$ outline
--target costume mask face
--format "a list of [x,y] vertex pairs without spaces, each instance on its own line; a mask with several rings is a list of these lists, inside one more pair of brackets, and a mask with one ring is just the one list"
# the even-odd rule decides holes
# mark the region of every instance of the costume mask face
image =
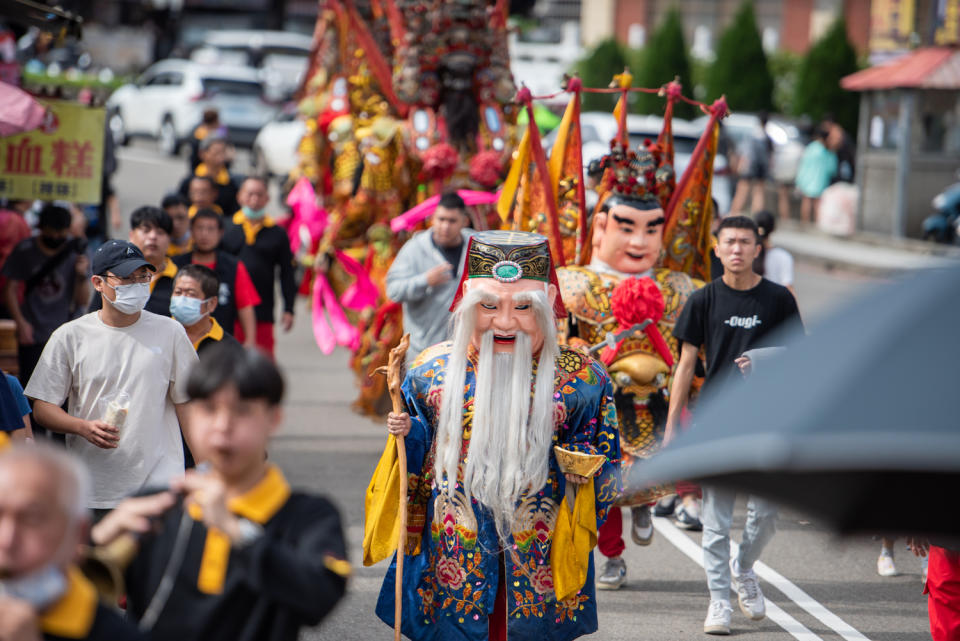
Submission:
[[662,246],[662,239],[664,224],[664,213],[662,209],[642,210],[620,204],[612,207],[608,212],[598,213],[594,232],[596,256],[605,263],[618,271],[631,274],[641,273],[653,268],[658,260]]
[[[544,332],[538,321],[532,304],[527,300],[516,300],[514,295],[526,292],[544,291],[545,284],[540,281],[523,279],[510,283],[500,282],[491,278],[479,278],[468,281],[463,286],[480,289],[490,296],[476,305],[476,323],[471,344],[479,351],[483,334],[489,330],[494,331],[494,353],[509,353],[514,351],[515,340],[518,332],[524,332],[530,337],[531,349],[534,354],[538,353],[544,343]],[[551,284],[547,289],[547,298],[551,308],[557,293],[555,286]]]

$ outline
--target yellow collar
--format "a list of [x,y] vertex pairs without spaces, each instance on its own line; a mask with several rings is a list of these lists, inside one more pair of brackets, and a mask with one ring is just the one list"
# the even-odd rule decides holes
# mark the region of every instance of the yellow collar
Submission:
[[193,344],[194,349],[197,350],[200,344],[208,338],[218,342],[224,338],[224,331],[222,327],[215,318],[211,317],[212,325],[208,332],[202,336],[195,342]]
[[233,223],[242,226],[244,232],[247,245],[253,245],[259,232],[262,228],[271,227],[276,224],[270,216],[265,216],[261,221],[253,222],[247,219],[242,210],[235,212],[233,219]]
[[[230,181],[229,173],[226,168],[221,168],[213,178],[215,182],[221,185],[227,185]],[[200,163],[195,170],[195,175],[199,177],[204,177],[210,175],[210,170],[204,163]]]
[[[274,465],[269,465],[263,479],[244,495],[231,499],[228,503],[228,508],[232,513],[262,525],[271,519],[287,501],[290,495],[290,487],[281,471]],[[202,517],[202,509],[196,503],[189,503],[188,512],[192,518],[199,521]]]
[[70,566],[67,570],[68,587],[63,597],[40,617],[41,630],[47,635],[74,639],[81,639],[87,637],[95,619],[98,600],[95,588],[80,572],[77,568]]
[[[199,209],[197,205],[191,205],[188,209],[188,215],[191,220],[195,215]],[[207,208],[212,210],[221,215],[223,215],[222,209],[216,204],[212,204]]]
[[169,257],[174,257],[191,251],[193,247],[193,238],[189,238],[182,245],[171,242],[168,248],[166,255]]
[[164,268],[161,272],[157,273],[150,283],[150,291],[152,293],[156,284],[160,278],[167,278],[174,279],[178,271],[177,267],[172,261],[168,259]]

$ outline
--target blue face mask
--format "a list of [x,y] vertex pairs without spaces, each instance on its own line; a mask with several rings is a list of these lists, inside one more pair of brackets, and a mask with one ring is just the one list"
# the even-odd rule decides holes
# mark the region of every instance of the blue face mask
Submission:
[[170,304],[170,312],[174,319],[180,322],[185,326],[192,326],[208,315],[201,309],[204,303],[212,299],[207,299],[203,300],[185,296],[172,296]]
[[66,577],[60,569],[51,564],[22,577],[15,579],[0,580],[0,595],[4,595],[27,602],[37,610],[43,610],[50,606],[60,599],[66,591],[68,586]]
[[266,212],[265,208],[254,210],[247,206],[243,206],[242,211],[245,217],[249,220],[259,220],[265,217]]

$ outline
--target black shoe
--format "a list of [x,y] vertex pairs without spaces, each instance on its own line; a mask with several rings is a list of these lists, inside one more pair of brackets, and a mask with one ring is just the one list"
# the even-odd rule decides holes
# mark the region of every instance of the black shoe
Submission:
[[693,531],[702,531],[702,524],[698,516],[692,513],[692,510],[688,510],[686,506],[682,504],[677,507],[674,516],[678,527]]
[[658,501],[653,509],[654,516],[661,517],[668,517],[674,514],[677,498],[677,494],[672,494],[662,498]]

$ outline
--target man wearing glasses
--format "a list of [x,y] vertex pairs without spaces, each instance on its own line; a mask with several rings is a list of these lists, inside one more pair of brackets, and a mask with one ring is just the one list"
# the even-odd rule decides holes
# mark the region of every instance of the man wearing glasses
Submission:
[[[142,487],[166,485],[171,477],[183,472],[184,459],[180,431],[185,430],[184,414],[186,378],[197,357],[180,322],[144,310],[154,269],[137,246],[127,241],[110,240],[99,248],[93,258],[91,283],[104,299],[103,308],[61,326],[53,333],[24,392],[35,401],[34,412],[37,419],[52,430],[66,434],[66,447],[82,458],[93,476],[93,493],[89,507],[99,516]],[[60,407],[68,399],[69,413]]]

